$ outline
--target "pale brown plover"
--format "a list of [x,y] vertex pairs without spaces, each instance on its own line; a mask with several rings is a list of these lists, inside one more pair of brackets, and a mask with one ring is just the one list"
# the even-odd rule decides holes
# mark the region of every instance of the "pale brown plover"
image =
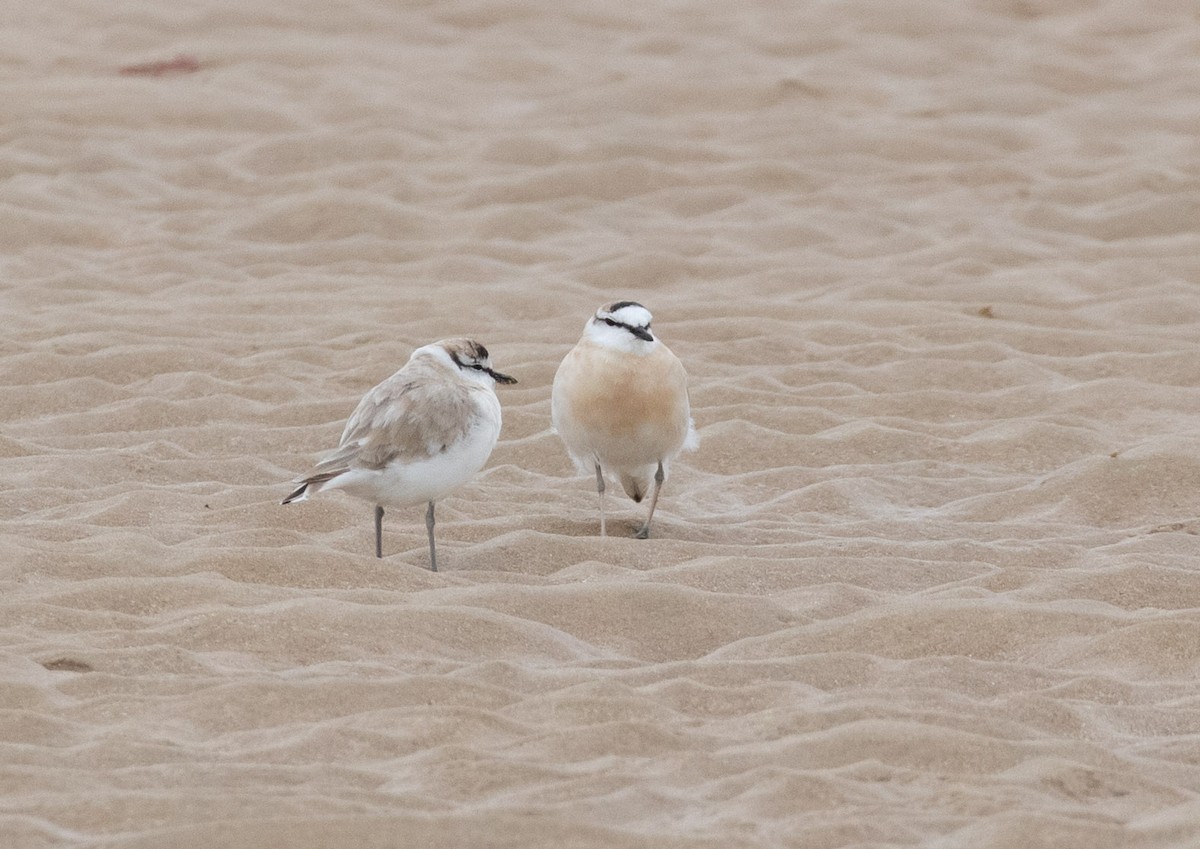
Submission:
[[586,323],[581,339],[559,365],[552,386],[552,422],[580,472],[595,474],[600,506],[601,536],[606,534],[604,495],[606,474],[614,476],[633,500],[640,503],[653,484],[648,517],[635,536],[646,539],[662,485],[668,475],[670,462],[681,450],[694,448],[698,441],[690,414],[686,372],[677,357],[651,333],[651,313],[635,301],[619,301],[600,308]]
[[367,392],[347,422],[338,447],[318,462],[314,469],[282,503],[288,504],[325,490],[339,489],[375,504],[376,557],[382,557],[382,519],[385,507],[402,508],[425,503],[431,570],[437,571],[434,531],[434,505],[437,500],[473,478],[485,464],[495,446],[501,427],[501,408],[493,386],[517,381],[492,369],[487,348],[473,340],[446,339],[416,349],[404,367]]

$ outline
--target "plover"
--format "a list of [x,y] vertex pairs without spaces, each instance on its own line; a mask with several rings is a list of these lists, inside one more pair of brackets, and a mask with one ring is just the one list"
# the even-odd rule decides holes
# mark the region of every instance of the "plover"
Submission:
[[653,485],[647,519],[635,536],[647,538],[662,484],[666,480],[671,459],[682,450],[694,448],[698,441],[690,414],[686,371],[676,356],[651,333],[651,312],[634,301],[619,301],[600,308],[586,323],[581,339],[559,365],[552,386],[552,422],[580,472],[595,474],[600,507],[601,535],[606,535],[604,494],[606,474],[614,476],[633,500],[639,504]]
[[517,380],[492,369],[487,349],[476,341],[458,338],[442,340],[416,349],[401,369],[369,391],[362,399],[347,422],[338,447],[318,462],[314,469],[282,503],[288,504],[325,490],[340,489],[353,496],[375,503],[376,557],[382,557],[382,520],[385,507],[403,508],[427,502],[426,521],[432,571],[437,571],[434,525],[435,502],[476,475],[485,464],[496,443],[501,429],[501,411],[494,384],[514,384]]

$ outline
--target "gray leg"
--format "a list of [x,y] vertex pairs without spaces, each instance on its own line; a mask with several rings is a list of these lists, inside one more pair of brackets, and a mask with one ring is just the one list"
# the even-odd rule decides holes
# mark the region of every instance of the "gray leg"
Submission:
[[376,558],[382,558],[382,546],[381,542],[382,532],[382,520],[384,513],[383,507],[377,504],[375,512]]
[[654,478],[654,487],[651,499],[648,516],[646,522],[637,532],[635,536],[640,539],[646,539],[649,535],[650,525],[659,495],[661,486],[665,479],[665,474],[660,460]]
[[605,502],[604,496],[605,492],[605,484],[602,471],[598,462],[595,466],[596,471],[597,489],[599,500],[601,537],[606,537]]
[[434,534],[435,520],[435,505],[433,501],[430,501],[427,508],[426,521],[430,551],[431,572],[438,572],[437,566]]

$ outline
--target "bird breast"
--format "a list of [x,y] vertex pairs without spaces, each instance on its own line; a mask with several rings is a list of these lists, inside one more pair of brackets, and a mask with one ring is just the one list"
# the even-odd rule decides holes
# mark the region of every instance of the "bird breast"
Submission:
[[680,450],[687,436],[689,420],[686,374],[681,363],[665,345],[659,344],[647,355],[638,355],[597,346],[583,341],[566,356],[555,379],[552,407],[556,427],[573,454],[596,456],[615,464],[645,464],[671,456]]

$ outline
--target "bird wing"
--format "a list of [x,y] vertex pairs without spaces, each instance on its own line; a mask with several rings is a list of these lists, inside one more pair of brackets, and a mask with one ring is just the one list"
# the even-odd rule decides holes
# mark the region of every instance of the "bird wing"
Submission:
[[380,469],[392,461],[408,462],[423,459],[440,453],[466,436],[474,425],[476,414],[469,387],[462,383],[433,378],[407,375],[399,372],[370,390],[363,398],[347,422],[339,446],[316,465],[315,474],[320,475],[356,468]]

